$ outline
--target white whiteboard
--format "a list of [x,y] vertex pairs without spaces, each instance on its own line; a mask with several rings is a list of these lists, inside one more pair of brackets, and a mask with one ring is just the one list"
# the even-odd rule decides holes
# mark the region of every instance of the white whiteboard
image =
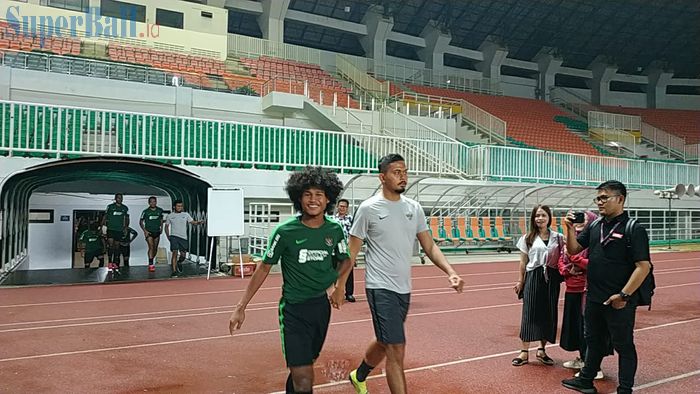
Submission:
[[242,189],[226,189],[208,188],[208,195],[207,218],[207,236],[239,236],[244,235],[244,194]]

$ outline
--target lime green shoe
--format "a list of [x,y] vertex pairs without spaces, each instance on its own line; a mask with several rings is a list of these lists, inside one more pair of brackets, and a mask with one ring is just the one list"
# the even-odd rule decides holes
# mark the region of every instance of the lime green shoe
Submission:
[[362,382],[357,379],[357,370],[352,370],[349,375],[349,379],[353,386],[357,394],[368,394],[367,386],[366,381],[362,381]]

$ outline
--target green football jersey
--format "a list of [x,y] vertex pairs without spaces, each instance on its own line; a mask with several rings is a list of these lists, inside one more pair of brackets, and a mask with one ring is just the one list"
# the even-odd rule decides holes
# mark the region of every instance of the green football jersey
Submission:
[[144,225],[145,229],[149,232],[160,232],[163,219],[162,218],[163,211],[159,206],[152,210],[150,207],[143,210],[140,220],[144,220]]
[[290,303],[299,303],[309,299],[323,295],[328,288],[337,280],[338,274],[334,268],[334,261],[339,262],[349,258],[347,243],[341,225],[327,216],[323,225],[318,228],[309,228],[301,222],[301,217],[297,216],[286,221],[278,226],[271,235],[263,261],[267,264],[277,264],[280,260],[283,279],[283,298]]
[[86,253],[90,254],[99,253],[103,253],[104,248],[101,235],[98,231],[85,230],[80,236],[79,240],[85,244],[85,249]]
[[128,207],[124,205],[118,205],[115,203],[109,204],[106,211],[107,219],[106,223],[108,230],[115,231],[122,231],[125,229],[126,219],[128,212]]

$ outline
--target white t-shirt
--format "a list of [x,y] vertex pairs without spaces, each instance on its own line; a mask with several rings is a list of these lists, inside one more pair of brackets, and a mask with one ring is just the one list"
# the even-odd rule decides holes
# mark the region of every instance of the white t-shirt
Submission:
[[350,235],[364,240],[367,246],[365,258],[367,265],[365,282],[365,287],[371,289],[386,289],[402,294],[408,294],[411,290],[410,260],[412,256],[417,234],[428,230],[423,209],[419,203],[402,195],[400,201],[389,201],[380,193],[362,202],[355,214],[353,224],[350,230]]
[[562,234],[555,231],[550,230],[549,240],[546,246],[543,240],[537,235],[530,249],[527,249],[526,240],[526,235],[521,236],[516,245],[517,248],[522,252],[527,254],[529,258],[528,262],[526,266],[526,271],[531,271],[541,266],[545,266],[549,260],[553,263],[549,265],[555,266],[560,256],[561,250],[565,244],[564,239]]
[[171,212],[167,217],[165,221],[166,225],[169,225],[169,234],[186,240],[188,239],[187,224],[195,220],[186,212],[175,213],[177,212]]

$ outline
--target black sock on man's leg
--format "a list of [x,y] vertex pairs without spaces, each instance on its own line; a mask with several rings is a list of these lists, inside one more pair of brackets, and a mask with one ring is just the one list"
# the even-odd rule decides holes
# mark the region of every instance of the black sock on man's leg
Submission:
[[286,394],[295,394],[291,372],[288,376],[286,383]]
[[358,367],[356,376],[358,381],[365,381],[370,372],[374,369],[374,367],[369,365],[363,360],[360,366]]

